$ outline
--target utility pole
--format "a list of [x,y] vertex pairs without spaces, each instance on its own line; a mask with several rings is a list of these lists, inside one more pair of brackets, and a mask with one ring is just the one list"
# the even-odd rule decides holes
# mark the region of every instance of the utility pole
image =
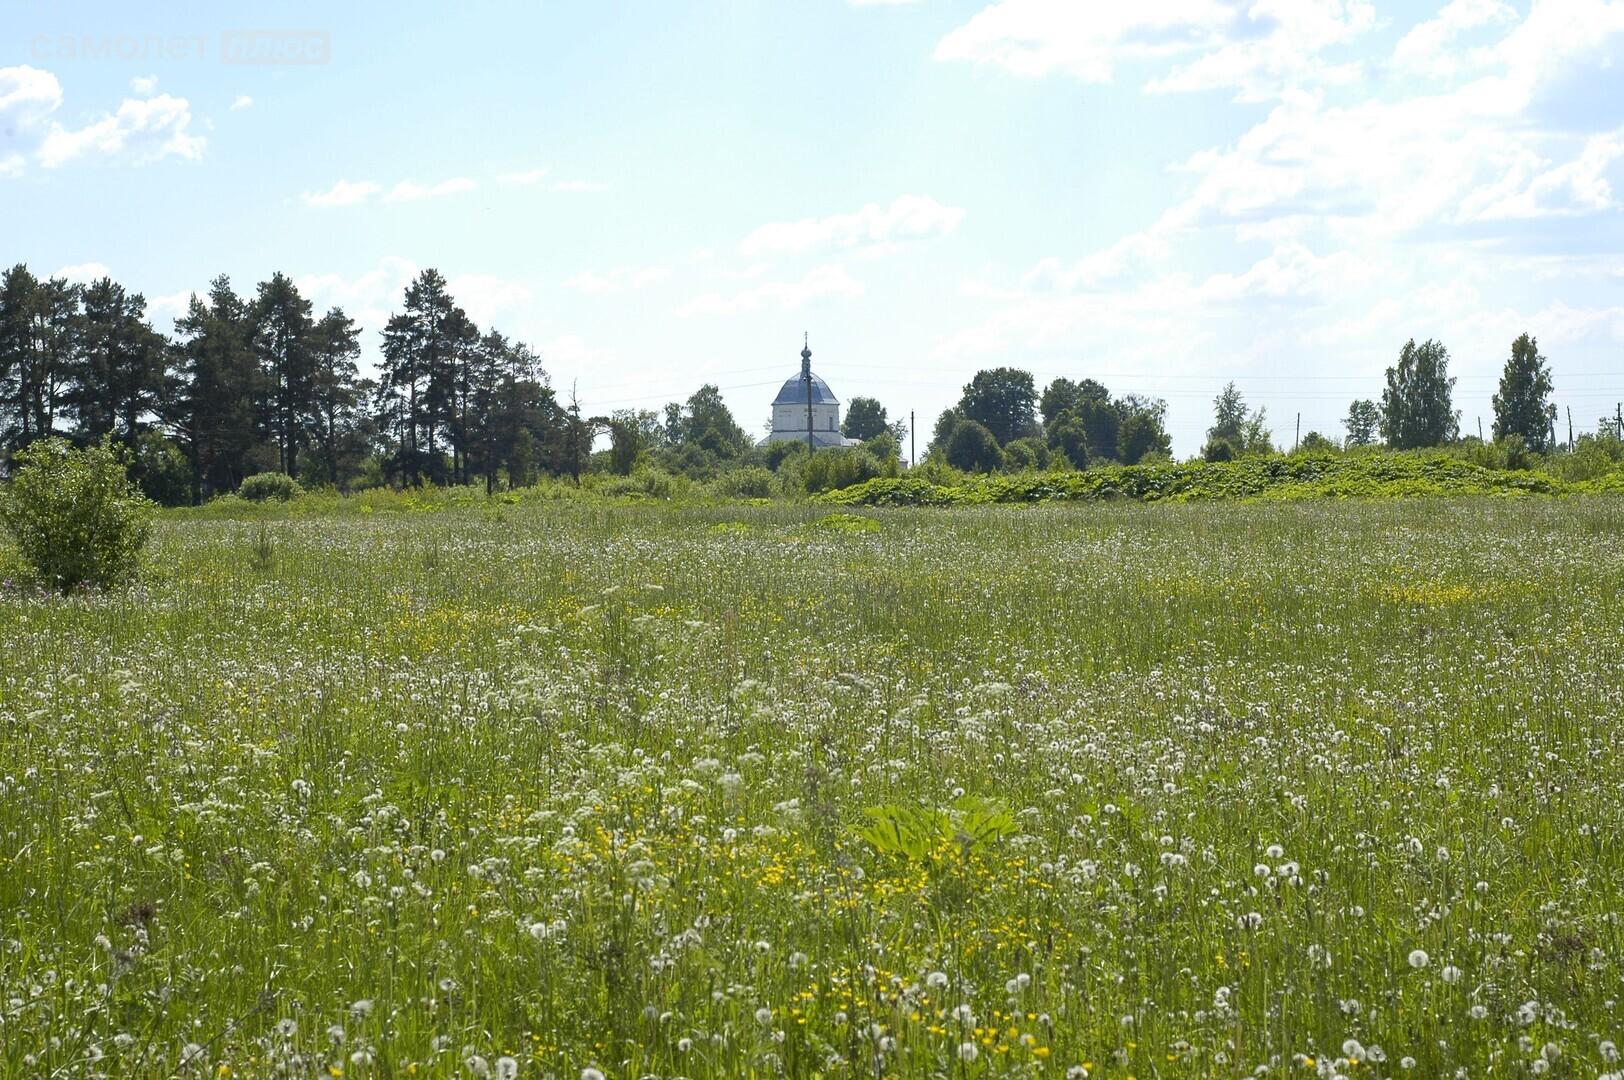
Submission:
[[1575,443],[1572,417],[1571,410],[1571,406],[1566,407],[1569,437],[1568,444],[1568,449],[1570,452],[1573,450]]
[[580,483],[581,461],[581,429],[580,410],[576,382],[572,380],[571,395],[569,435],[572,479],[577,487]]
[[1300,430],[1301,424],[1301,416],[1300,411],[1296,413],[1296,433],[1294,437],[1293,453],[1300,447],[1300,442],[1301,434]]
[[803,364],[803,380],[805,385],[807,412],[807,443],[810,454],[815,452],[815,445],[813,431],[813,408],[812,379],[810,367],[811,352],[809,348],[808,335],[804,331],[803,336],[803,349],[801,353]]
[[1481,443],[1483,440],[1483,431],[1482,427],[1481,416],[1477,416],[1477,423],[1478,435]]
[[909,432],[910,436],[910,452],[909,467],[911,468],[917,465],[915,437],[915,414],[913,410],[910,410]]

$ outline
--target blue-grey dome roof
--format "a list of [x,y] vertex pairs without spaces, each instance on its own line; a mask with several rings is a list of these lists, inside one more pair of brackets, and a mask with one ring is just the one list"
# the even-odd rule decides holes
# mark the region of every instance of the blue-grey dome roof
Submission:
[[[806,386],[801,375],[797,374],[786,381],[773,403],[774,405],[789,404],[805,404],[807,399]],[[812,373],[812,404],[840,404],[828,386],[820,377]]]

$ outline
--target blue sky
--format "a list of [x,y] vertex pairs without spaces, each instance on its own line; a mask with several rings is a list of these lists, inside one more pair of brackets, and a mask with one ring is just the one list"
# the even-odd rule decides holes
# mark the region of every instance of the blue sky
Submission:
[[245,290],[277,269],[292,274],[319,307],[338,303],[364,324],[369,344],[415,271],[436,266],[473,317],[532,343],[562,391],[576,384],[585,408],[656,407],[715,381],[746,428],[758,432],[808,330],[817,368],[840,396],[875,395],[897,416],[916,410],[922,435],[978,367],[1010,364],[1167,398],[1176,454],[1196,452],[1220,385],[1232,378],[1289,445],[1295,423],[1334,434],[1351,398],[1379,396],[1382,372],[1407,338],[1439,337],[1451,349],[1465,431],[1488,419],[1495,379],[1516,333],[1536,334],[1581,431],[1624,395],[1624,0],[1471,0],[1380,6],[1360,0],[1149,0],[1130,6],[1047,0],[555,1],[518,4],[8,4],[0,33],[0,260],[82,277],[105,272],[145,294],[161,327],[221,271]]

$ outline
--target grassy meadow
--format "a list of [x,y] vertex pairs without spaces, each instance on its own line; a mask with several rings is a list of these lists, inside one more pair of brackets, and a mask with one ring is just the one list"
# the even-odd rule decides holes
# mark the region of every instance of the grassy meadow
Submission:
[[826,505],[655,506],[578,500],[245,520],[177,514],[159,521],[146,573],[130,590],[65,599],[0,585],[0,1076],[948,1077],[1595,1076],[1623,1068],[1624,909],[1624,498],[1597,497],[1251,504],[981,506],[847,511]]

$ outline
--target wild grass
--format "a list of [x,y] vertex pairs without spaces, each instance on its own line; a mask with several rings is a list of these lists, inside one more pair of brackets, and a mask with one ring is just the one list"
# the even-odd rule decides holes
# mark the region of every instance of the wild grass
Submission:
[[456,505],[435,512],[164,518],[146,576],[132,590],[60,598],[15,583],[0,590],[0,1075],[687,1076],[1590,1076],[1615,1070],[1624,974],[1619,726],[1624,701],[1624,499],[1592,498],[1338,503],[981,507],[840,513],[814,505],[658,507],[575,500]]

